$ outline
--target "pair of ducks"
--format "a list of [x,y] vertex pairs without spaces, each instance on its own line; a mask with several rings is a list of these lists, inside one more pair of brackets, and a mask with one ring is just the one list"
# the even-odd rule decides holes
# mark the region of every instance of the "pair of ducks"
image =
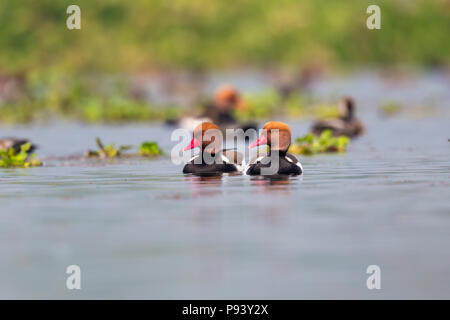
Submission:
[[[289,126],[282,122],[272,121],[265,124],[261,136],[253,143],[248,148],[252,148],[264,145],[268,145],[269,149],[267,154],[250,161],[248,165],[243,165],[242,155],[233,150],[222,150],[222,141],[215,141],[215,137],[210,133],[216,131],[220,130],[218,126],[210,122],[203,122],[194,129],[192,141],[182,150],[185,151],[199,147],[200,151],[199,155],[192,158],[183,168],[183,173],[200,174],[243,172],[248,175],[299,175],[303,173],[303,169],[297,158],[287,152],[291,143],[291,130]],[[276,171],[269,174],[264,169],[270,168],[273,160],[279,162],[275,164]]]

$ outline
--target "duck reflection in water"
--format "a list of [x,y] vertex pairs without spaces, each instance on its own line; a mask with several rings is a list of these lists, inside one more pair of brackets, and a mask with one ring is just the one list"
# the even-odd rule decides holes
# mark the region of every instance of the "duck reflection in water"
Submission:
[[251,184],[255,189],[253,192],[256,194],[260,194],[270,196],[270,197],[277,196],[283,197],[291,195],[291,191],[294,186],[293,180],[298,180],[298,177],[291,177],[284,175],[278,175],[274,176],[257,176],[251,177]]
[[221,173],[196,173],[198,174],[186,175],[185,174],[185,179],[195,184],[204,185],[218,185],[222,184],[222,178],[223,174]]
[[299,180],[299,176],[291,177],[284,175],[279,175],[277,176],[254,176],[250,178],[253,196],[260,199],[257,205],[258,207],[259,217],[271,226],[277,223],[280,223],[287,218],[286,213],[292,211],[292,203],[290,200],[292,197],[293,190],[297,181]]
[[218,195],[222,194],[222,173],[198,173],[200,174],[186,175],[185,180],[189,182],[191,192],[194,197],[201,197]]
[[[251,177],[251,184],[257,186],[281,186],[280,190],[281,189],[284,189],[289,190],[293,179],[297,179],[299,178],[295,178],[285,175],[273,175],[271,176],[255,176]],[[286,185],[286,188],[282,187]]]

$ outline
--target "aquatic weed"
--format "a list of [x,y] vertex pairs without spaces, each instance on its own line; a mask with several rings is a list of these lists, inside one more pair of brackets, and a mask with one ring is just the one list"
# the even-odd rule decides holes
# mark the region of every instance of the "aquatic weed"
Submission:
[[99,149],[100,150],[89,150],[87,151],[85,156],[88,157],[112,158],[116,158],[122,156],[124,152],[125,151],[131,149],[131,146],[127,145],[120,145],[117,149],[113,143],[106,145],[104,145],[100,138],[97,137],[96,140],[97,145]]
[[138,154],[141,156],[149,157],[162,155],[163,153],[161,149],[159,148],[158,143],[153,141],[152,142],[144,141],[140,146],[138,150]]
[[26,143],[20,146],[20,152],[17,153],[14,148],[10,148],[6,150],[0,150],[0,167],[5,168],[17,167],[21,167],[25,168],[35,166],[42,166],[41,160],[35,159],[35,153],[29,155],[29,151],[31,147],[31,143]]
[[289,152],[297,154],[308,155],[312,155],[320,153],[339,152],[345,152],[347,146],[350,140],[350,138],[346,136],[333,137],[331,130],[325,130],[318,137],[312,133],[306,134],[305,136],[297,138],[294,143],[289,149]]

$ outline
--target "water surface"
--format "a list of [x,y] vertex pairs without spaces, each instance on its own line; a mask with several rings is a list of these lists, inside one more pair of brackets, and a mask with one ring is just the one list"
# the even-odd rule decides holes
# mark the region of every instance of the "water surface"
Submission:
[[[181,175],[182,165],[175,166],[167,156],[156,160],[127,160],[102,164],[72,160],[57,160],[52,157],[81,153],[95,146],[94,137],[99,136],[106,142],[137,144],[144,140],[157,140],[168,153],[174,143],[170,141],[171,128],[160,125],[90,126],[71,124],[1,128],[1,135],[32,137],[40,146],[39,155],[47,160],[44,167],[27,169],[0,169],[0,298],[206,298],[269,298],[273,299],[328,298],[450,298],[450,163],[448,83],[430,81],[420,96],[413,87],[401,97],[419,104],[436,95],[439,114],[422,117],[406,114],[388,119],[381,118],[375,108],[374,94],[369,88],[354,91],[361,105],[360,116],[369,129],[365,136],[352,142],[347,154],[300,157],[305,171],[304,176],[281,181],[258,180],[245,176],[226,176],[206,179]],[[66,290],[66,267],[72,264],[80,265],[82,272],[82,291]],[[366,287],[366,267],[373,264],[380,265],[382,273],[382,289],[370,291]],[[334,86],[332,81],[315,88],[323,94],[346,91],[345,81]],[[288,120],[296,137],[306,133],[311,122]],[[394,96],[399,88],[387,90],[378,82],[376,92]],[[358,79],[353,84],[365,87],[365,82]]]

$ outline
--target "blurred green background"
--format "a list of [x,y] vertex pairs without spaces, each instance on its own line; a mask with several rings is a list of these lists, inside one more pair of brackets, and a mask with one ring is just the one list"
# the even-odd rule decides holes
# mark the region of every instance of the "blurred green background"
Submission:
[[[450,1],[446,0],[278,0],[274,1],[252,0],[219,1],[213,0],[136,0],[132,1],[102,0],[95,1],[87,0],[70,1],[62,0],[1,0],[0,5],[0,76],[18,79],[20,93],[12,99],[2,99],[0,121],[32,122],[36,111],[51,108],[63,115],[73,115],[84,120],[97,121],[108,117],[105,110],[121,110],[125,104],[130,108],[124,116],[118,111],[117,119],[144,120],[165,117],[175,111],[150,110],[147,101],[130,100],[128,90],[122,82],[114,88],[114,100],[85,75],[136,74],[152,70],[187,70],[198,72],[242,68],[298,68],[313,65],[328,69],[384,67],[398,64],[424,68],[449,66],[450,59],[450,42],[448,38],[450,27]],[[381,30],[368,30],[366,26],[367,8],[372,3],[381,7]],[[67,8],[71,3],[81,7],[81,30],[66,29]]]

